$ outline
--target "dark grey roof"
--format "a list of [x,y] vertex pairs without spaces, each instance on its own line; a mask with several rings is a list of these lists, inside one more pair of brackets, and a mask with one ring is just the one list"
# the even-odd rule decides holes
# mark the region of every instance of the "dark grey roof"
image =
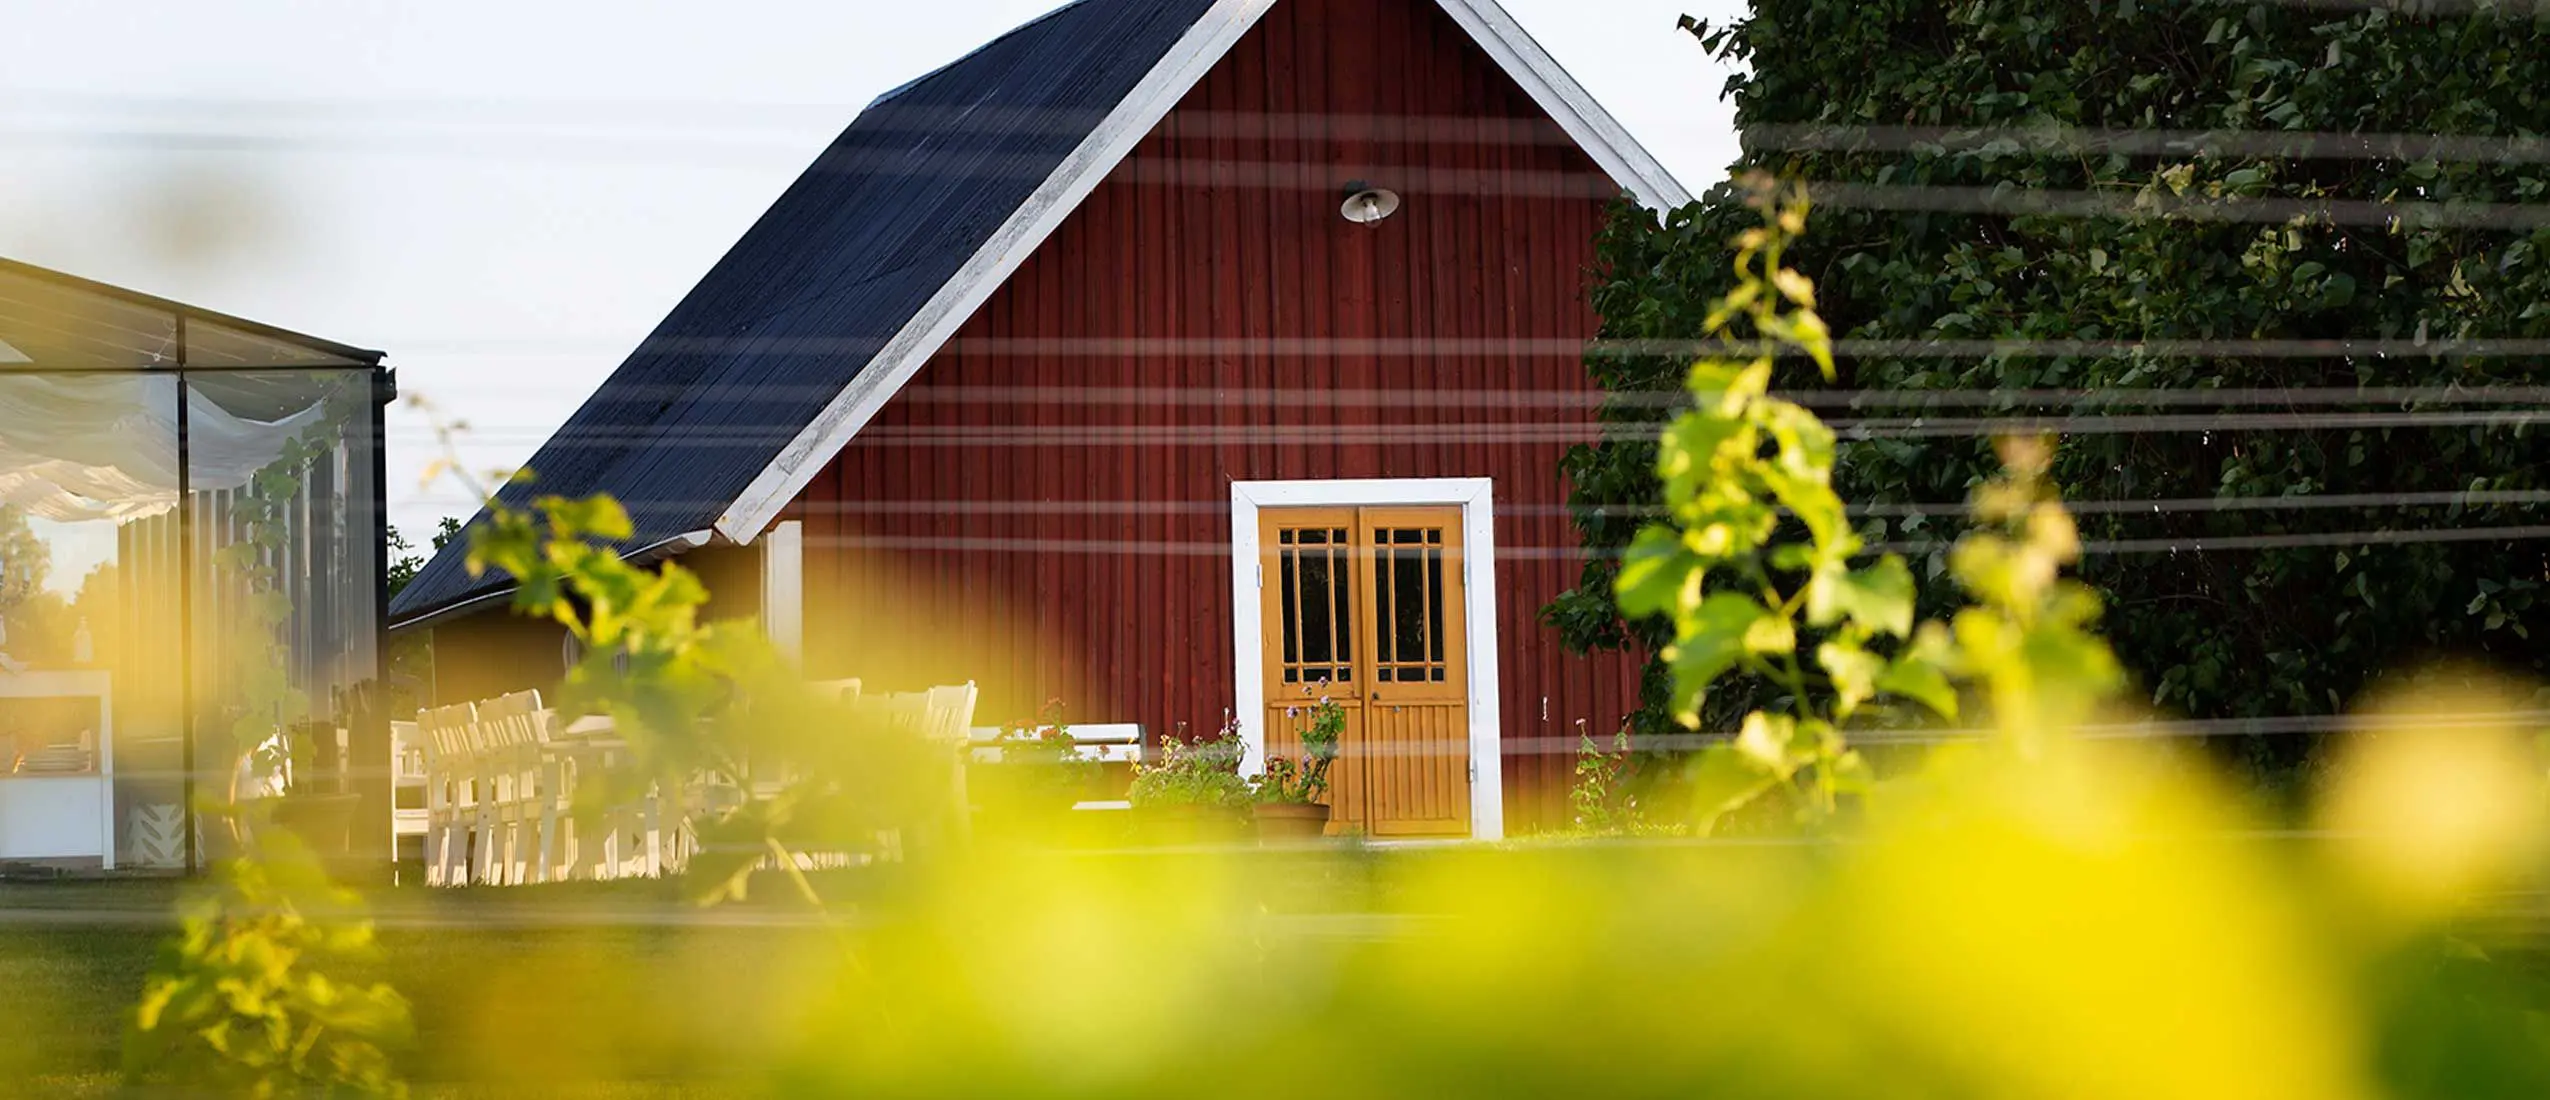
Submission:
[[[517,508],[533,495],[610,493],[628,507],[637,529],[631,548],[646,548],[710,528],[741,493],[921,309],[1212,7],[1213,0],[1082,0],[1007,34],[955,63],[897,89],[871,104],[731,249],[636,351],[528,462],[534,481],[499,498]],[[502,578],[470,579],[464,569],[465,540],[458,540],[432,560],[392,606],[393,623],[407,623],[503,590]]]

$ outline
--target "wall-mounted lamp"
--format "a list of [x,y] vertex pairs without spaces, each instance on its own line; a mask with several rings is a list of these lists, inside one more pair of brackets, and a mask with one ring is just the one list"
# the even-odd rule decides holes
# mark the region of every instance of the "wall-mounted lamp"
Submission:
[[1401,197],[1393,191],[1374,187],[1359,179],[1346,185],[1347,196],[1341,208],[1341,214],[1348,221],[1370,227],[1374,227],[1397,212],[1402,203]]

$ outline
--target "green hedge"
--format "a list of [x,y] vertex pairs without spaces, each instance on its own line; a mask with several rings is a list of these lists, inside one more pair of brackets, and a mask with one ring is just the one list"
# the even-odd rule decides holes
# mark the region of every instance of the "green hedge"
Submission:
[[[1846,342],[1842,388],[1865,391],[1861,407],[1819,406],[1834,421],[2069,416],[2057,475],[2074,500],[2141,501],[2540,491],[2550,450],[2539,425],[2471,424],[2466,414],[2517,414],[2546,406],[2356,397],[2336,390],[2550,385],[2549,358],[2460,343],[2550,338],[2550,142],[2550,32],[2516,4],[2434,4],[2426,17],[2368,5],[1896,0],[1762,0],[1735,26],[1688,26],[1710,49],[1750,69],[1730,83],[1750,167],[1814,182],[1819,206],[1796,263],[1818,279],[1824,313]],[[2383,673],[2449,654],[2539,674],[2550,667],[2550,539],[2429,541],[2418,532],[2550,524],[2550,506],[2091,509],[2082,522],[2088,540],[2333,539],[2330,545],[2094,555],[2085,575],[2109,595],[2107,633],[2160,708],[2204,719],[2331,714]],[[1730,279],[1725,241],[1753,218],[1725,189],[1662,219],[1624,204],[1604,233],[1594,298],[1611,341],[1688,339]],[[1975,434],[1907,435],[1898,424],[1847,444],[1839,477],[1872,542],[1943,547],[1955,533],[1953,504],[1992,466],[1989,441]],[[1588,547],[1621,547],[1658,496],[1645,429],[1631,426],[1619,441],[1577,450],[1566,462]],[[1609,416],[1644,425],[1679,384],[1683,358],[1594,353],[1588,371],[1619,398]],[[1610,607],[1610,563],[1597,553],[1582,586],[1545,613],[1580,648],[1653,640],[1653,624],[1622,624]],[[2132,351],[2110,345],[1976,354],[1906,353],[1887,341],[2170,341]],[[2228,737],[2238,756],[2280,772],[2306,756],[2308,737]],[[2157,407],[2147,391],[2318,390],[2264,403],[2215,400]],[[2003,392],[1913,408],[1905,391]],[[2091,400],[2028,401],[2021,390],[2092,390]],[[2193,416],[2204,430],[2158,431],[2150,415]],[[2424,424],[2297,418],[2407,413]],[[1724,691],[1712,713],[1740,713],[1756,700]],[[2299,341],[2359,341],[2340,351]],[[1802,363],[1790,382],[1818,386]]]

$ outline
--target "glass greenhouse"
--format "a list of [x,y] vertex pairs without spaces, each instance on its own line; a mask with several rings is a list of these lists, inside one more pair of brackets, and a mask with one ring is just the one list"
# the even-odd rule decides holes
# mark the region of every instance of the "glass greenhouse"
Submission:
[[395,387],[378,354],[12,262],[0,260],[0,862],[112,868],[197,866],[217,830],[188,827],[199,795],[228,795],[272,781],[287,760],[328,782],[301,784],[309,793],[361,802],[378,794],[386,846],[386,792],[347,776],[386,775],[389,737],[380,693],[384,526],[383,410]]

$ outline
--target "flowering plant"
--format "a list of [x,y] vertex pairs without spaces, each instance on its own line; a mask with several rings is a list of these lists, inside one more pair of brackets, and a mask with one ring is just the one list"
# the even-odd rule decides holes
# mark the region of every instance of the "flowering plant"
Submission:
[[1065,704],[1059,697],[1048,700],[1032,720],[1012,722],[1004,726],[996,743],[1001,748],[1001,759],[1006,763],[1060,765],[1081,763],[1076,744],[1065,720]]
[[1189,741],[1175,736],[1161,741],[1159,761],[1139,766],[1128,796],[1137,807],[1185,805],[1215,807],[1239,807],[1251,802],[1250,782],[1239,773],[1246,749],[1234,718],[1212,737]]
[[997,805],[1008,811],[1063,811],[1084,798],[1093,797],[1101,774],[1101,763],[1083,756],[1066,722],[1064,701],[1050,698],[1032,719],[1007,722],[992,745],[998,749],[997,765],[977,771],[986,804]]
[[1310,722],[1299,734],[1301,753],[1298,757],[1270,756],[1264,774],[1257,779],[1254,790],[1258,802],[1265,803],[1311,805],[1321,803],[1329,789],[1328,773],[1337,756],[1346,720],[1344,708],[1329,697],[1323,695],[1310,711]]

